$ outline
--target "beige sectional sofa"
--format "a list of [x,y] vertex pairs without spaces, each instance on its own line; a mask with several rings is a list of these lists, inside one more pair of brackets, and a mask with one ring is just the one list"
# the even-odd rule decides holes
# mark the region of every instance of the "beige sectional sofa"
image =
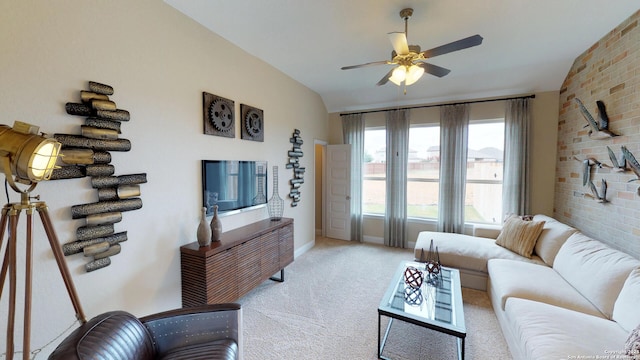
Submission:
[[463,286],[486,290],[514,359],[640,359],[640,338],[634,343],[631,338],[639,335],[640,319],[640,261],[620,251],[615,250],[567,225],[545,215],[535,215],[532,221],[545,223],[536,241],[531,258],[517,254],[495,243],[501,231],[499,227],[474,229],[474,235],[449,234],[433,232],[421,232],[416,243],[415,256],[419,260],[422,250],[428,251],[431,238],[438,249],[442,265],[460,269]]

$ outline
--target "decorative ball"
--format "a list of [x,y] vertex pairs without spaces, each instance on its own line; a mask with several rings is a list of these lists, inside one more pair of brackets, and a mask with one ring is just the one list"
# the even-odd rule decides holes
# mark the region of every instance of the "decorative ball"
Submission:
[[406,304],[418,306],[422,304],[423,300],[422,292],[420,288],[416,288],[408,287],[409,288],[405,288],[404,296]]
[[404,273],[404,280],[406,284],[413,288],[420,288],[423,282],[423,278],[422,271],[421,271],[415,267],[411,266],[410,266],[408,267],[407,267]]
[[433,261],[429,261],[426,265],[426,269],[430,276],[431,275],[438,276],[440,272],[441,268],[440,264],[437,262]]

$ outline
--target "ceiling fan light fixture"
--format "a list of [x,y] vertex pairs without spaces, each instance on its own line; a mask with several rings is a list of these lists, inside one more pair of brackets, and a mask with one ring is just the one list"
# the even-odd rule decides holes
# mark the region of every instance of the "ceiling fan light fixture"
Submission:
[[407,70],[405,66],[401,65],[399,65],[393,70],[392,75],[389,79],[390,81],[399,86],[401,85],[403,81],[405,81],[407,74]]
[[424,68],[417,65],[411,65],[408,70],[406,74],[405,83],[406,86],[411,85],[417,81],[421,78],[425,71]]

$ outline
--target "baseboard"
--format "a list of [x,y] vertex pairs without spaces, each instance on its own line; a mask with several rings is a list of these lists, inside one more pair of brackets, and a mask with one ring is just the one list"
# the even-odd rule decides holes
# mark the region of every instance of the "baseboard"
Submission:
[[[384,238],[380,237],[370,236],[363,236],[363,242],[365,243],[369,243],[379,245],[384,245]],[[405,248],[409,249],[413,249],[415,246],[416,241],[409,241],[411,242],[407,242]]]
[[384,238],[380,237],[368,236],[363,236],[363,242],[368,243],[370,243],[380,245],[384,245]]
[[315,229],[315,235],[318,236],[322,236],[322,229]]
[[304,245],[298,249],[294,252],[294,258],[297,258],[305,253],[315,246],[315,239],[310,242]]

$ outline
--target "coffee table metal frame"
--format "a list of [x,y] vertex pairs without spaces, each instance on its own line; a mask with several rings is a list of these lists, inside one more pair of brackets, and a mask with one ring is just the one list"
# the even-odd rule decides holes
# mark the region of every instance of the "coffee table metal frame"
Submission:
[[[402,321],[457,337],[458,359],[464,360],[466,329],[464,319],[463,304],[459,271],[451,268],[442,267],[442,276],[448,281],[443,281],[434,289],[426,289],[431,286],[425,280],[420,291],[435,291],[436,295],[442,292],[450,294],[450,304],[443,304],[450,307],[451,315],[451,321],[440,321],[433,316],[426,316],[418,311],[408,312],[404,310],[416,305],[406,304],[405,308],[401,309],[392,307],[394,297],[405,289],[404,278],[404,271],[410,265],[422,270],[426,269],[425,264],[412,261],[403,261],[399,266],[387,290],[380,303],[378,310],[378,359],[391,360],[382,356],[385,344],[394,319]],[[383,338],[381,334],[381,316],[389,317],[389,321]],[[439,307],[437,300],[431,304]],[[430,309],[432,315],[436,309]]]

